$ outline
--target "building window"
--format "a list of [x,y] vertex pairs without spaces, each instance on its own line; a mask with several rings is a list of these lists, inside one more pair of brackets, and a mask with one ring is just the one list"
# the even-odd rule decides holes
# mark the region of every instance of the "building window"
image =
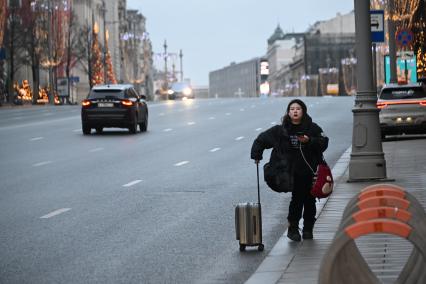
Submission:
[[21,8],[22,4],[22,0],[8,0],[8,7],[11,8],[11,7],[14,8]]

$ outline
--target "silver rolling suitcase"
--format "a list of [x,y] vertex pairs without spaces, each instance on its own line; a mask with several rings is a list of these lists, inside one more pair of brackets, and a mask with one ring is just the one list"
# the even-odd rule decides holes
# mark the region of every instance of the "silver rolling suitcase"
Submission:
[[261,211],[259,177],[259,173],[258,164],[256,164],[257,168],[257,179],[258,199],[257,203],[250,202],[237,204],[235,210],[235,219],[236,235],[236,239],[239,240],[240,251],[244,251],[247,246],[258,246],[259,251],[264,251],[264,246],[262,243],[262,224]]

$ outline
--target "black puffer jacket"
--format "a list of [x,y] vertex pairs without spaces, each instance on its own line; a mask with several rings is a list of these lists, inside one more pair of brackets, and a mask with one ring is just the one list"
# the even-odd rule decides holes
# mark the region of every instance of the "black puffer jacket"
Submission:
[[313,122],[309,115],[305,114],[305,117],[303,121],[300,125],[294,125],[287,121],[280,125],[276,125],[261,133],[258,136],[253,143],[251,151],[251,158],[255,160],[263,160],[263,150],[273,148],[270,160],[272,162],[281,159],[288,159],[291,165],[292,170],[298,175],[312,175],[312,172],[306,164],[300,152],[300,144],[298,143],[296,134],[301,132],[309,137],[308,143],[302,145],[302,150],[305,158],[308,162],[312,169],[316,170],[317,166],[322,160],[322,153],[328,148],[328,138],[324,135],[322,130],[317,124]]

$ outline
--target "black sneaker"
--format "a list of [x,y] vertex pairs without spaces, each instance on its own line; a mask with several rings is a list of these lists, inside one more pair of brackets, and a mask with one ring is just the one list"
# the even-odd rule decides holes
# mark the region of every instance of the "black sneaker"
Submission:
[[294,226],[289,226],[288,229],[287,237],[293,241],[300,242],[301,240],[301,236],[299,232],[299,228]]
[[303,229],[302,235],[303,239],[313,239],[313,234],[312,230],[307,230]]

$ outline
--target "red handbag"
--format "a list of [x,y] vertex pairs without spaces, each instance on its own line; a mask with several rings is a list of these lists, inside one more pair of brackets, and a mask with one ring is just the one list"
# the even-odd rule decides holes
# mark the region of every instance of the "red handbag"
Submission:
[[329,166],[325,163],[323,164],[318,165],[316,174],[314,175],[314,179],[312,188],[310,192],[314,197],[319,199],[328,197],[332,192],[333,191],[334,183],[333,177]]
[[300,144],[299,148],[302,156],[305,162],[311,170],[314,175],[313,180],[313,185],[310,192],[312,196],[319,199],[328,197],[333,191],[334,183],[332,173],[329,167],[322,156],[322,163],[318,165],[316,173],[312,168],[307,161],[303,153],[303,151]]

